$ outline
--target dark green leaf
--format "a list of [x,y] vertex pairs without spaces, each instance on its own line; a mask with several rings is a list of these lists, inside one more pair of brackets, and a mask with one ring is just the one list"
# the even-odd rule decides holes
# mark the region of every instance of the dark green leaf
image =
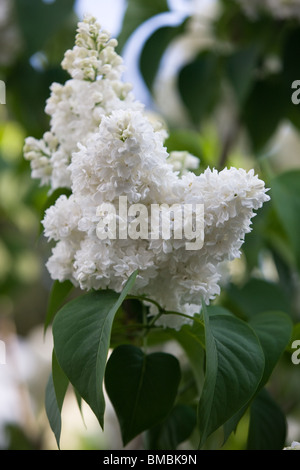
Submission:
[[[265,385],[269,379],[273,370],[284,351],[290,339],[292,328],[292,323],[290,319],[286,314],[279,312],[265,312],[267,313],[258,314],[252,317],[249,323],[255,332],[259,340],[264,353],[265,363],[264,372],[255,394],[255,397]],[[225,443],[232,431],[235,431],[240,420],[246,411],[249,405],[249,401],[243,408],[226,422],[224,426],[224,441]]]
[[198,422],[201,437],[199,447],[203,446],[207,438],[211,434],[241,409],[253,396],[261,380],[264,369],[264,355],[257,337],[251,327],[236,317],[224,314],[218,315],[213,315],[209,318],[205,307],[203,307],[203,314],[205,322],[206,348],[206,371],[203,389],[198,408]]
[[253,150],[257,153],[262,151],[277,129],[285,114],[291,98],[290,88],[286,89],[283,84],[280,76],[276,75],[256,82],[251,91],[243,107],[242,117],[248,131]]
[[268,381],[274,368],[287,346],[291,337],[292,331],[292,323],[289,317],[285,314],[281,312],[268,312],[259,314],[251,318],[249,323],[258,337],[264,353],[265,359],[265,367],[263,376],[259,388],[262,388]]
[[295,350],[294,346],[293,348],[292,346],[294,342],[295,341],[299,341],[300,339],[300,323],[297,323],[293,328],[291,338],[288,346],[287,349],[290,353],[293,353]]
[[190,406],[182,404],[178,404],[173,408],[168,416],[164,421],[153,428],[150,429],[148,433],[148,439],[149,443],[148,446],[150,450],[175,450],[179,444],[187,440],[193,431],[196,425],[196,410]]
[[20,27],[26,43],[26,53],[30,56],[35,52],[43,49],[43,47],[47,40],[57,32],[63,23],[73,11],[74,4],[74,0],[70,0],[47,2],[40,0],[31,0],[30,2],[26,0],[16,0],[16,9]]
[[184,24],[180,25],[175,27],[170,26],[166,26],[162,28],[157,29],[150,37],[146,42],[142,51],[140,59],[140,66],[141,72],[146,84],[151,91],[160,63],[162,57],[167,47],[176,36],[180,34],[184,31]]
[[56,313],[68,295],[74,287],[72,283],[68,280],[61,283],[56,280],[53,284],[51,290],[49,299],[47,312],[44,327],[44,334],[48,327],[53,320]]
[[241,289],[232,284],[227,290],[227,294],[230,300],[231,306],[247,318],[251,318],[255,315],[268,311],[282,311],[288,313],[290,312],[290,304],[289,300],[283,291],[281,290],[279,285],[260,279],[251,278]]
[[300,246],[299,242],[300,222],[299,216],[300,206],[300,170],[294,170],[279,175],[271,181],[271,197],[279,218],[290,241],[298,266],[300,266]]
[[236,51],[228,58],[227,65],[227,74],[233,89],[237,97],[240,106],[242,106],[250,90],[252,85],[255,78],[255,66],[258,58],[259,48],[255,45],[251,44],[251,45],[243,48]]
[[123,345],[114,350],[108,361],[105,374],[105,384],[107,392],[116,412],[120,425],[124,446],[137,435],[155,425],[165,418],[171,410],[176,396],[181,374],[178,361],[174,356],[164,353],[153,353],[146,356],[141,349],[128,345]]
[[122,50],[127,40],[134,31],[144,22],[150,18],[163,12],[168,11],[168,2],[165,0],[145,0],[141,2],[140,0],[128,0],[127,4],[127,8],[124,17],[123,21],[122,30],[118,38],[119,50]]
[[215,53],[208,51],[200,53],[197,58],[192,62],[183,67],[179,73],[178,80],[179,91],[182,99],[189,113],[191,119],[194,124],[198,125],[201,120],[211,112],[218,99],[220,92],[220,58]]
[[263,388],[253,402],[250,411],[250,422],[247,446],[248,450],[282,450],[285,444],[286,432],[286,419],[281,409],[274,401],[268,392]]
[[66,304],[56,315],[53,325],[54,347],[59,363],[72,384],[94,412],[102,428],[105,408],[105,401],[102,386],[107,356],[110,343],[111,329],[115,315],[134,283],[137,274],[135,271],[130,278],[120,295],[110,290],[92,292],[82,296]]
[[45,404],[46,411],[50,426],[55,436],[58,447],[60,447],[61,423],[61,412],[63,404],[69,381],[59,365],[54,351],[53,350],[52,361],[52,372],[50,375],[46,389]]

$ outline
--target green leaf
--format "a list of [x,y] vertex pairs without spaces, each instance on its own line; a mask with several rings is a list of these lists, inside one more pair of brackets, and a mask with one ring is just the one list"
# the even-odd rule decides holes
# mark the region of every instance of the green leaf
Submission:
[[168,11],[168,2],[165,0],[143,0],[142,2],[139,0],[127,0],[127,8],[124,17],[123,21],[122,30],[118,38],[119,50],[122,50],[127,40],[134,31],[144,22],[150,18],[163,12]]
[[105,384],[107,392],[116,412],[119,421],[124,445],[131,441],[134,437],[158,423],[166,417],[171,410],[176,396],[181,374],[178,360],[173,355],[157,352],[146,356],[141,349],[128,345],[123,345],[114,350],[108,361],[105,374]]
[[81,416],[83,423],[86,426],[82,409],[82,398],[79,393],[74,386],[73,389],[76,400]]
[[172,335],[181,346],[187,355],[194,375],[197,386],[198,392],[202,390],[204,379],[204,360],[205,340],[204,325],[199,324],[201,323],[194,322],[192,326],[188,325],[184,325],[179,331],[172,330]]
[[148,435],[148,448],[151,450],[175,450],[178,446],[180,444],[189,438],[196,425],[196,412],[194,408],[190,406],[182,404],[178,404],[172,409],[170,413],[164,421],[149,430]]
[[[292,323],[289,317],[285,314],[281,312],[265,312],[267,313],[258,314],[251,318],[249,323],[255,332],[260,342],[264,355],[265,361],[264,372],[254,396],[251,400],[255,397],[266,384],[272,374],[273,370],[289,342],[292,330]],[[248,402],[243,408],[226,422],[224,426],[224,441],[225,443],[232,431],[235,431],[240,420],[246,411],[250,402]]]
[[105,401],[102,387],[108,351],[110,344],[111,329],[115,315],[134,283],[138,272],[134,272],[130,277],[120,295],[110,290],[92,292],[82,296],[66,304],[57,314],[53,323],[54,347],[59,363],[72,384],[94,412],[102,428],[104,424]]
[[51,428],[55,436],[58,447],[60,447],[61,423],[61,412],[66,392],[68,387],[69,381],[59,365],[54,351],[53,350],[52,361],[52,372],[50,375],[46,389],[45,404],[46,412],[49,422]]
[[298,267],[300,267],[300,246],[299,242],[300,222],[299,216],[300,206],[300,170],[293,170],[279,175],[271,181],[271,197],[279,218],[288,237],[295,256]]
[[250,91],[252,85],[255,78],[255,66],[257,62],[258,57],[259,49],[256,45],[251,44],[236,51],[228,58],[227,65],[227,75],[234,91],[237,97],[240,106],[242,106],[247,96]]
[[264,359],[263,352],[257,337],[250,326],[236,317],[224,314],[218,315],[213,315],[209,318],[205,306],[203,306],[203,313],[205,324],[206,346],[206,371],[203,389],[198,408],[198,421],[200,433],[200,442],[199,447],[203,446],[208,437],[242,408],[253,396],[261,380],[264,369]]
[[32,0],[29,2],[26,0],[16,0],[16,10],[20,28],[26,43],[26,53],[30,56],[35,52],[41,50],[47,41],[51,37],[59,30],[63,23],[73,12],[74,0],[55,1],[50,3],[42,0]]
[[288,313],[290,312],[290,303],[285,293],[278,284],[259,279],[252,278],[241,288],[239,288],[233,284],[230,285],[227,290],[227,294],[229,298],[231,310],[235,309],[239,313],[247,318],[251,318],[255,315],[268,311],[282,311]]
[[187,129],[181,130],[183,129],[178,129],[170,131],[169,135],[164,144],[167,148],[169,154],[172,151],[187,151],[193,155],[198,157],[200,160],[203,158],[202,143],[202,138],[198,132],[191,130]]
[[292,322],[288,316],[281,312],[267,312],[255,316],[251,318],[249,323],[258,337],[264,353],[265,359],[265,364],[264,373],[259,388],[261,388],[266,384],[270,377],[273,370],[287,346],[290,340],[292,332]]
[[53,320],[55,315],[68,295],[74,287],[72,283],[68,280],[61,283],[56,280],[53,284],[51,290],[49,299],[47,312],[44,327],[44,335],[48,327]]
[[294,325],[292,332],[291,338],[288,345],[287,350],[288,352],[293,353],[295,350],[296,349],[292,347],[294,341],[296,341],[300,340],[300,323],[298,323]]
[[242,118],[248,132],[252,146],[254,152],[258,153],[262,151],[276,131],[280,123],[284,117],[291,98],[291,94],[290,89],[286,89],[283,85],[280,75],[273,75],[263,80],[256,81],[243,107]]
[[247,448],[249,450],[282,450],[285,444],[286,432],[287,429],[285,416],[279,406],[274,401],[268,392],[263,388],[253,402],[250,411],[250,421]]
[[200,53],[196,59],[182,68],[179,73],[178,82],[179,91],[182,99],[189,113],[191,119],[194,124],[198,125],[201,120],[211,112],[218,100],[221,88],[220,85],[220,57],[211,51],[206,51],[201,53]]
[[151,92],[153,85],[163,54],[173,39],[184,31],[185,23],[182,24],[174,27],[170,26],[166,26],[158,29],[152,34],[146,42],[143,48],[140,59],[140,68],[141,72],[146,84]]

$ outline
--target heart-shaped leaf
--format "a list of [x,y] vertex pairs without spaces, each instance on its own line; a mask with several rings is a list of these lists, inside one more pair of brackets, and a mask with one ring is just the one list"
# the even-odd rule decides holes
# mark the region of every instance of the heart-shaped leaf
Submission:
[[116,412],[120,425],[124,445],[145,430],[155,425],[165,418],[171,410],[176,396],[181,374],[178,360],[172,355],[159,352],[145,355],[141,349],[128,345],[122,345],[114,350],[107,364],[105,375],[105,384],[107,392]]
[[57,314],[53,323],[54,348],[60,365],[72,384],[94,412],[102,428],[104,424],[105,403],[102,386],[110,340],[112,324],[116,313],[134,283],[137,274],[135,271],[130,278],[120,295],[110,290],[92,292],[82,296],[66,304]]

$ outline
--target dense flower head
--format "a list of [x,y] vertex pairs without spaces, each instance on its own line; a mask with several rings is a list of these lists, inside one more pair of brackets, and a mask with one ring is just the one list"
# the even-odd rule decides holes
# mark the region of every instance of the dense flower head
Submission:
[[[268,198],[264,183],[251,171],[227,167],[221,172],[209,168],[198,176],[187,170],[198,168],[199,160],[187,152],[167,152],[164,143],[166,133],[160,122],[147,115],[140,104],[129,95],[124,99],[121,82],[116,86],[116,77],[112,69],[119,70],[120,60],[116,59],[113,49],[115,43],[102,34],[97,24],[88,17],[80,28],[72,54],[67,53],[64,63],[73,77],[65,86],[55,84],[46,110],[52,116],[51,129],[40,142],[29,137],[25,145],[26,157],[32,161],[33,177],[40,178],[43,184],[48,179],[52,189],[59,186],[69,186],[73,194],[68,197],[62,195],[46,212],[43,223],[46,237],[57,242],[46,265],[52,278],[61,281],[68,279],[83,290],[111,288],[119,293],[132,273],[139,270],[133,292],[153,300],[169,311],[183,312],[191,317],[200,310],[203,299],[207,303],[220,293],[220,282],[223,262],[238,257],[246,234],[251,230],[251,219]],[[189,239],[184,231],[181,238],[175,237],[175,213],[187,206],[203,205],[204,209],[203,227],[205,244],[196,251],[187,249],[186,244]],[[126,199],[126,211],[132,205],[142,205],[147,214],[140,215],[148,230],[148,237],[100,237],[98,228],[106,213],[113,226],[122,224],[128,234],[137,216],[120,212],[120,201]],[[103,51],[103,47],[108,47],[107,55],[97,57],[99,71],[106,59],[110,56],[112,68],[106,77],[91,82],[74,70],[85,68],[84,56],[90,60],[90,50]],[[169,237],[154,238],[151,218],[153,206],[164,206],[172,227]],[[186,319],[169,313],[159,319],[163,325],[179,328]],[[155,306],[149,311],[155,315]],[[71,108],[77,110],[73,117]]]
[[62,65],[69,73],[73,77],[63,85],[54,82],[51,87],[51,95],[47,102],[45,111],[51,118],[51,132],[54,144],[49,145],[49,132],[45,134],[41,140],[30,138],[26,140],[24,151],[25,158],[31,161],[32,177],[40,179],[42,185],[49,185],[52,190],[62,187],[71,187],[71,181],[69,167],[73,152],[77,151],[79,143],[85,143],[98,128],[102,118],[116,109],[125,109],[129,107],[143,108],[140,104],[135,101],[131,91],[131,85],[121,81],[123,67],[121,58],[114,50],[117,44],[116,40],[110,39],[109,34],[102,31],[95,19],[87,16],[84,21],[79,23],[76,44],[72,50],[66,52]]

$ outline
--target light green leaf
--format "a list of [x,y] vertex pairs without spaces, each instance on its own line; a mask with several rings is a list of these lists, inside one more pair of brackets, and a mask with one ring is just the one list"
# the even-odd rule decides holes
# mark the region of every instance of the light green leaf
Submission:
[[197,322],[194,322],[192,326],[188,325],[184,325],[179,331],[172,330],[172,335],[181,346],[184,350],[189,360],[195,379],[197,385],[198,393],[202,390],[204,379],[204,360],[205,340],[204,325]]

